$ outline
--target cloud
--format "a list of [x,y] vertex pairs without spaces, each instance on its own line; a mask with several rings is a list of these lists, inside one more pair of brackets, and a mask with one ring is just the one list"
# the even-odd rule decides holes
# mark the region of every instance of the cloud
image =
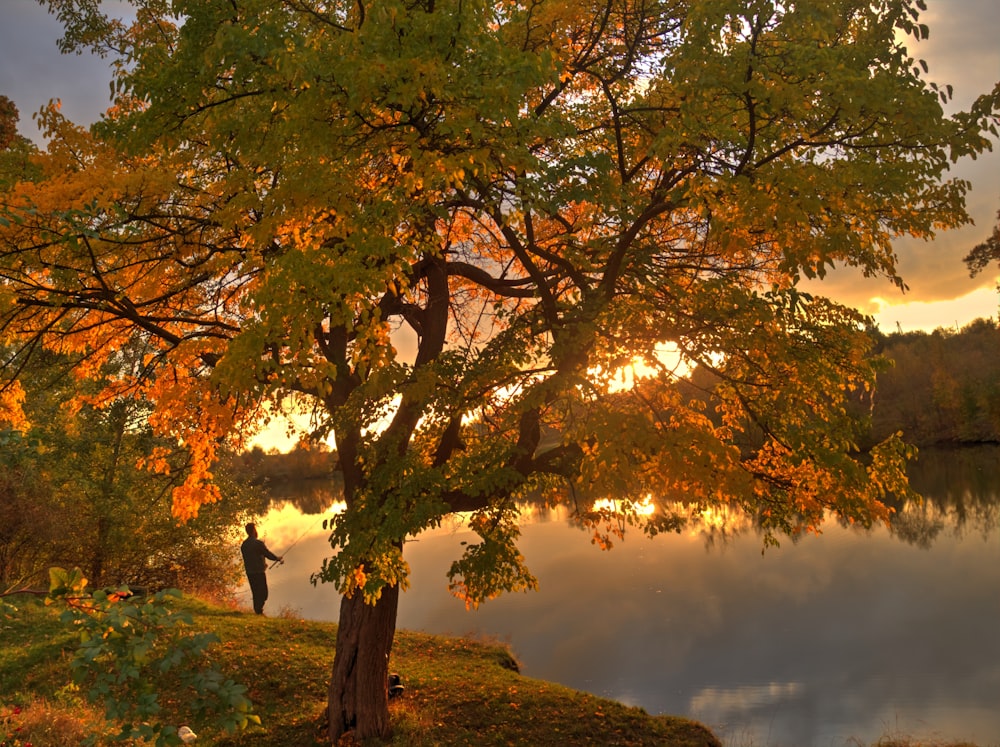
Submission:
[[930,28],[930,38],[912,49],[914,57],[926,59],[930,67],[929,76],[940,84],[950,84],[954,87],[955,105],[966,108],[977,95],[992,88],[1000,79],[1000,50],[996,38],[998,12],[995,0],[931,0],[922,19]]
[[15,102],[20,112],[20,132],[39,143],[40,135],[31,117],[55,98],[61,100],[63,113],[72,121],[85,124],[97,120],[110,104],[111,67],[109,61],[92,54],[60,54],[57,45],[63,31],[58,19],[32,0],[14,0],[3,5],[3,21],[0,25],[0,95],[5,95]]
[[883,298],[877,297],[870,299],[869,308],[864,310],[874,317],[880,329],[886,333],[901,331],[931,330],[941,328],[957,330],[967,325],[970,321],[980,318],[997,318],[998,296],[995,286],[981,288],[957,298],[935,301],[909,301],[905,303],[892,303]]

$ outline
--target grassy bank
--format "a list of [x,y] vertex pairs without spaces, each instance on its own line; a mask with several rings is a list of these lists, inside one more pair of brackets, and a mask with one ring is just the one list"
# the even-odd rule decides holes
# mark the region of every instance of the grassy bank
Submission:
[[[391,669],[402,675],[406,693],[391,704],[396,745],[668,745],[679,747],[708,747],[719,743],[705,727],[684,719],[648,715],[645,711],[518,674],[515,663],[505,647],[402,631],[397,634]],[[214,733],[191,723],[200,736],[195,744],[225,747],[311,747],[321,743],[322,714],[336,625],[290,618],[263,618],[194,601],[182,602],[194,615],[196,629],[215,632],[221,639],[209,655],[227,675],[247,686],[262,723],[236,736]],[[83,736],[106,728],[99,713],[85,703],[81,694],[69,681],[69,663],[76,640],[49,608],[27,603],[12,619],[0,619],[0,746],[15,747],[78,747]],[[165,699],[165,722],[184,723],[181,704]],[[886,740],[880,743],[884,747],[922,743]]]
[[[397,635],[391,668],[402,675],[406,693],[391,705],[397,745],[503,745],[516,744],[671,745],[701,747],[717,743],[707,729],[687,720],[650,716],[641,710],[519,675],[511,655],[502,647],[402,631]],[[227,675],[247,686],[263,725],[234,736],[209,732],[192,723],[200,737],[195,744],[240,747],[314,747],[319,741],[336,625],[290,618],[265,618],[185,600],[195,619],[195,628],[215,632],[222,640],[210,649],[211,657]],[[0,744],[16,730],[22,743],[38,747],[78,745],[81,735],[101,726],[100,714],[86,707],[82,694],[69,684],[69,660],[76,642],[50,609],[29,603],[15,616],[0,623]],[[166,702],[167,709],[179,708],[179,704]],[[166,713],[182,724],[182,716]]]

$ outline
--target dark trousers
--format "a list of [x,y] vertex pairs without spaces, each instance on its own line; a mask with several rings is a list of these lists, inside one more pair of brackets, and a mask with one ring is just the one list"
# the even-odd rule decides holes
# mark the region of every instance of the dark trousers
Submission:
[[253,609],[256,614],[262,614],[264,605],[268,597],[268,589],[266,575],[265,573],[249,573],[247,576],[252,595],[253,605]]

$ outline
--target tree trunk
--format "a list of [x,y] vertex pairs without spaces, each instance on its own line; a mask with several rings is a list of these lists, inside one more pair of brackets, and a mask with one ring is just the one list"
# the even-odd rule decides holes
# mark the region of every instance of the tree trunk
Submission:
[[332,744],[336,744],[345,733],[352,730],[359,741],[368,738],[388,739],[391,734],[389,719],[387,685],[389,656],[394,636],[399,596],[398,585],[385,588],[374,606],[365,603],[360,593],[342,599],[332,674],[328,692],[328,711],[329,733]]

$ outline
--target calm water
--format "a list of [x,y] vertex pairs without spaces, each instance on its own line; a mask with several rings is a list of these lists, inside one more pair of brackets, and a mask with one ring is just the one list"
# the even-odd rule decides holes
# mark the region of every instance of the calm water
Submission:
[[[827,524],[823,533],[761,553],[761,540],[740,517],[724,517],[686,533],[648,539],[635,532],[607,553],[591,545],[588,534],[571,526],[561,512],[536,513],[525,520],[521,548],[540,585],[540,592],[504,596],[471,613],[447,593],[445,573],[472,534],[460,522],[421,536],[405,548],[412,570],[412,588],[401,597],[398,627],[437,633],[490,637],[508,643],[521,663],[522,673],[644,707],[648,712],[686,715],[709,725],[728,747],[817,747],[870,744],[887,735],[973,741],[984,747],[1000,742],[1000,448],[924,453],[912,479],[929,499],[924,505],[903,507],[893,528],[868,532]],[[271,614],[286,606],[311,619],[336,620],[339,602],[333,588],[311,586],[307,579],[328,550],[320,516],[285,505],[261,521],[263,538],[279,554],[292,544],[285,564],[270,572]]]

